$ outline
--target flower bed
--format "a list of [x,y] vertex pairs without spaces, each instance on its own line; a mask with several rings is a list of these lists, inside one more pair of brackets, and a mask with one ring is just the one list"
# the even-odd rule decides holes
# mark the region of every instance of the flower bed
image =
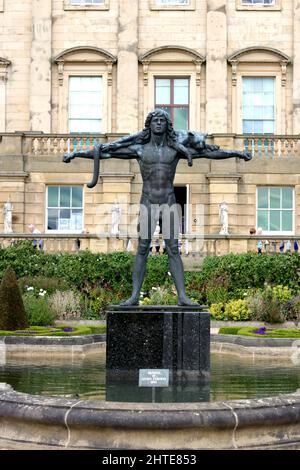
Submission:
[[219,334],[225,334],[236,335],[257,337],[280,338],[300,338],[300,330],[296,329],[286,329],[288,328],[283,329],[264,327],[242,327],[239,326],[235,327],[223,327],[219,329]]
[[73,326],[71,327],[66,325],[64,326],[57,326],[40,327],[36,326],[27,328],[23,330],[9,331],[0,330],[0,336],[74,336],[94,334],[106,334],[106,325],[96,326]]

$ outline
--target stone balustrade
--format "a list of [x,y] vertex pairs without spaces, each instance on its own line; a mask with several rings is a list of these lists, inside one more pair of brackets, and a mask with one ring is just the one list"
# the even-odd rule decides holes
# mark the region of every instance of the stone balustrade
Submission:
[[[179,242],[180,249],[183,259],[197,260],[202,259],[206,256],[221,255],[225,255],[231,253],[236,253],[257,252],[257,242],[262,239],[263,245],[262,251],[270,254],[283,252],[287,252],[287,241],[291,241],[291,247],[290,251],[294,253],[294,241],[297,240],[300,247],[300,242],[297,236],[266,236],[230,235],[226,236],[209,234],[202,238],[191,234],[183,237]],[[93,252],[100,252],[107,253],[115,251],[129,251],[135,254],[137,246],[137,238],[128,238],[126,235],[117,237],[111,236],[107,233],[99,234],[54,234],[45,233],[37,235],[27,234],[0,234],[0,244],[1,248],[5,248],[23,240],[43,240],[43,250],[50,253],[64,252],[73,253],[88,249]],[[164,252],[163,238],[162,237],[156,251],[156,246],[154,240],[151,252],[153,255],[158,255]]]
[[[91,149],[95,144],[108,142],[119,138],[124,134],[109,133],[111,134],[91,134],[87,135],[79,134],[50,134],[25,132],[23,133],[16,132],[14,133],[4,133],[0,135],[0,155],[11,154],[20,154],[34,156],[62,155],[67,152],[71,152],[75,150],[84,150]],[[239,150],[246,150],[252,153],[253,156],[268,158],[282,158],[295,157],[300,154],[300,137],[297,135],[249,135],[226,134],[215,134],[209,136],[207,142],[219,145],[223,148],[229,148]]]
[[243,141],[243,149],[249,151],[254,157],[257,156],[261,158],[279,158],[296,157],[299,153],[299,138],[296,136],[268,136],[264,135],[248,136],[238,136],[237,138]]

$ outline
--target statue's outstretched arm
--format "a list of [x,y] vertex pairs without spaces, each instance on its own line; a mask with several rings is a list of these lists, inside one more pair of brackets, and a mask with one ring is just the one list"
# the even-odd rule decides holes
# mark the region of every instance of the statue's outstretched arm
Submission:
[[100,155],[100,159],[118,158],[119,159],[137,159],[141,156],[139,151],[140,145],[131,145],[127,147],[123,147],[114,149],[109,147],[105,145],[104,144],[101,148]]
[[196,151],[192,148],[190,152],[193,159],[206,158],[215,160],[219,160],[231,158],[239,158],[245,160],[243,161],[248,161],[252,159],[251,153],[234,150],[225,150],[218,148],[214,149],[213,146],[208,146],[201,151]]
[[134,146],[118,149],[114,151],[107,152],[107,148],[100,144],[95,146],[92,150],[82,151],[75,151],[71,153],[66,153],[63,158],[63,162],[68,163],[73,159],[77,157],[82,158],[94,159],[94,165],[92,181],[86,185],[90,188],[92,188],[97,184],[99,176],[100,168],[100,159],[119,158],[124,159],[128,159],[139,158],[138,149]]
[[114,151],[128,147],[135,144],[137,140],[138,139],[142,137],[143,132],[140,132],[125,136],[121,138],[103,145],[102,147],[103,151],[109,152]]
[[69,163],[75,158],[80,158],[95,159],[95,157],[100,159],[117,158],[122,158],[126,159],[137,158],[139,157],[136,146],[130,146],[123,148],[119,148],[115,150],[111,150],[106,144],[98,144],[93,149],[84,151],[81,150],[68,153],[64,153],[63,162]]

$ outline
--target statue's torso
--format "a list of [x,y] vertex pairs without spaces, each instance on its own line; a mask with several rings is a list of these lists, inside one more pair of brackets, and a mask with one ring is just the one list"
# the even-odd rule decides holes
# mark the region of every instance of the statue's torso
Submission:
[[151,143],[141,146],[139,153],[139,161],[140,169],[143,181],[143,196],[148,198],[150,203],[159,204],[168,203],[170,202],[170,198],[174,193],[173,183],[178,161],[178,155],[176,150],[167,146],[154,146]]

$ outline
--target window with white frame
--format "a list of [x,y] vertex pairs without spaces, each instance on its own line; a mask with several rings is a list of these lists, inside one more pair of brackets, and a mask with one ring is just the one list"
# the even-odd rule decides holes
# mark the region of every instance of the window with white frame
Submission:
[[195,10],[195,0],[149,0],[149,5],[151,10]]
[[275,0],[242,0],[242,4],[245,5],[273,5],[275,4]]
[[93,5],[104,4],[105,2],[105,0],[69,0],[71,5]]
[[155,77],[155,108],[161,108],[168,112],[171,118],[175,130],[187,130],[189,127],[189,78],[165,78]]
[[88,133],[100,133],[102,129],[103,101],[103,92],[102,77],[90,76],[69,76],[69,132],[74,133],[79,133],[83,132]]
[[243,77],[243,101],[242,108],[243,130],[243,134],[273,134],[275,130],[275,77]]
[[292,187],[259,187],[257,190],[257,227],[261,227],[264,233],[275,233],[292,234],[294,229],[293,219],[294,221],[294,191]]
[[110,0],[64,0],[64,10],[109,10],[109,4]]
[[282,0],[236,0],[236,9],[239,10],[247,10],[266,11],[281,10],[281,4]]
[[156,0],[156,4],[159,5],[188,5],[190,4],[190,0]]
[[47,186],[47,230],[51,231],[68,232],[81,232],[83,229],[83,188],[80,186]]

